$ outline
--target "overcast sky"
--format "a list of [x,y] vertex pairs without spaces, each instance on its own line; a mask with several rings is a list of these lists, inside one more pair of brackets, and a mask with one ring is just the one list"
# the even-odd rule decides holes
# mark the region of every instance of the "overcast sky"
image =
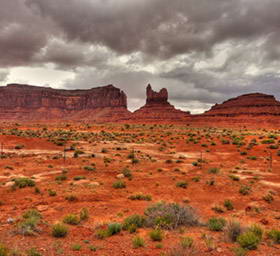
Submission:
[[0,0],[0,85],[11,83],[21,83],[58,88],[90,88],[109,84],[113,84],[125,91],[128,96],[128,104],[131,111],[145,103],[145,88],[149,82],[157,90],[163,87],[168,89],[171,103],[178,108],[196,113],[202,112],[217,102],[219,103],[229,98],[250,92],[262,92],[275,95],[279,100],[280,94],[280,0]]

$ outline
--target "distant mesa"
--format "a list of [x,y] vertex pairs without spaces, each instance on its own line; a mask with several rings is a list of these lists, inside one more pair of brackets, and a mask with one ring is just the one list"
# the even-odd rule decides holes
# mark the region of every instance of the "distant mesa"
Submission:
[[233,98],[226,101],[221,104],[217,104],[203,114],[193,116],[192,121],[197,124],[200,124],[212,126],[239,126],[246,125],[256,127],[278,127],[280,124],[280,102],[276,100],[274,96],[260,93],[250,93]]
[[129,115],[130,113],[127,109],[127,97],[125,93],[119,89],[111,85],[84,90],[66,90],[18,84],[10,84],[5,87],[0,87],[0,113],[1,119],[32,120],[65,119],[81,120],[86,119],[98,121],[115,121],[121,116]]
[[67,120],[80,121],[84,120],[98,122],[121,122],[144,123],[180,123],[188,125],[201,126],[227,126],[231,127],[236,126],[271,127],[279,127],[280,123],[280,102],[276,100],[274,96],[260,93],[253,93],[242,95],[238,97],[230,99],[220,104],[216,104],[209,110],[202,114],[195,115],[176,109],[168,100],[168,91],[164,88],[157,92],[153,90],[150,84],[146,87],[146,104],[139,109],[132,113],[127,109],[127,96],[124,92],[112,85],[105,86],[82,90],[67,90],[18,84],[10,84],[0,88],[0,120],[24,120],[29,121],[52,120],[56,121]]

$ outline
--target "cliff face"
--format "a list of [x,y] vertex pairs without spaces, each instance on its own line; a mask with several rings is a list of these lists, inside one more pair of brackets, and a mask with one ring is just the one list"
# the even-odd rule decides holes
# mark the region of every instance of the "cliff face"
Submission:
[[127,109],[127,98],[124,92],[112,85],[84,90],[62,90],[43,87],[15,84],[11,84],[4,87],[0,87],[0,115],[1,119],[35,119],[39,120],[43,119],[62,118],[67,119],[67,118],[99,120],[106,121],[105,119],[110,118],[114,119],[119,114],[125,115],[130,113]]
[[251,93],[253,94],[248,94],[237,97],[226,101],[221,104],[217,104],[212,107],[209,111],[205,112],[204,116],[238,116],[242,115],[255,116],[265,115],[280,116],[280,102],[277,101],[274,96],[260,93]]
[[193,116],[191,121],[202,124],[220,126],[242,126],[246,125],[258,127],[274,127],[280,125],[280,102],[276,100],[274,96],[260,93],[251,93],[227,100],[221,104],[216,104],[208,111],[203,114]]
[[146,89],[146,103],[144,106],[132,113],[130,119],[137,122],[182,122],[190,117],[190,113],[175,109],[175,107],[168,102],[168,93],[167,89],[163,88],[158,92],[153,91],[151,85],[149,84]]

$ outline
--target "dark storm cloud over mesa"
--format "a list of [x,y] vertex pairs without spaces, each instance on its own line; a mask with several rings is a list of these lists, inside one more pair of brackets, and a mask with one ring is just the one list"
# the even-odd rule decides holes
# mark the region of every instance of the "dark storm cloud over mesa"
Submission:
[[48,73],[51,68],[68,74],[58,80],[58,87],[71,88],[85,88],[112,83],[126,91],[129,99],[129,106],[133,109],[144,103],[145,85],[150,82],[158,89],[165,87],[170,91],[170,101],[179,108],[196,112],[205,110],[212,104],[244,93],[257,91],[273,94],[280,98],[279,88],[280,52],[280,0],[272,0],[132,0],[0,0],[1,5],[0,12],[0,83],[16,82],[18,78],[14,72],[20,67],[30,68],[28,75],[22,75],[27,83],[36,84],[36,68],[40,67],[46,71],[45,76],[46,81],[53,76]]

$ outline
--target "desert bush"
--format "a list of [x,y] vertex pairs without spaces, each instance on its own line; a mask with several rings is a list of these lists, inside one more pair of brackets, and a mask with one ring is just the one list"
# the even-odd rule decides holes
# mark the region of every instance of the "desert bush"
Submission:
[[80,244],[74,244],[71,246],[73,251],[80,251],[82,247]]
[[64,223],[72,225],[77,225],[81,222],[80,221],[79,217],[75,214],[69,214],[65,216],[63,220]]
[[126,187],[126,183],[124,181],[118,180],[120,181],[115,181],[113,184],[113,188],[118,189],[125,188]]
[[189,187],[188,186],[188,183],[185,181],[180,181],[176,183],[176,187],[185,188]]
[[235,256],[246,256],[247,254],[247,250],[241,247],[236,247],[232,249],[232,253],[233,252]]
[[244,185],[242,185],[239,190],[239,193],[243,195],[248,195],[251,191],[251,187]]
[[3,245],[5,244],[0,243],[0,256],[9,256],[9,251],[8,247],[5,246],[7,245]]
[[163,233],[162,230],[158,229],[156,229],[152,230],[149,234],[149,235],[151,239],[151,240],[156,241],[160,241],[158,242],[162,241],[163,237]]
[[65,198],[66,200],[70,202],[77,201],[78,200],[77,196],[73,195],[67,195]]
[[80,220],[87,220],[89,217],[89,212],[87,208],[82,208],[80,212]]
[[234,208],[233,204],[231,200],[225,200],[224,203],[224,207],[228,210],[233,210]]
[[252,232],[261,240],[263,236],[264,231],[263,231],[262,227],[256,224],[255,224],[251,226],[250,226],[248,230],[248,231]]
[[42,217],[42,216],[38,210],[34,209],[29,209],[31,210],[27,210],[22,216],[24,219],[33,218],[33,217],[36,218],[41,219]]
[[94,171],[97,169],[95,167],[89,166],[84,166],[84,170],[89,171]]
[[132,178],[132,173],[130,169],[126,168],[125,167],[122,171],[122,173],[125,177],[130,178]]
[[213,217],[208,220],[208,226],[209,230],[214,231],[222,231],[224,227],[226,224],[226,220],[223,218],[219,218]]
[[144,247],[145,245],[145,243],[144,239],[139,236],[137,236],[132,239],[133,248],[137,248]]
[[230,220],[227,224],[224,230],[225,236],[226,241],[235,242],[236,242],[237,238],[244,230],[244,227],[243,229],[238,221]]
[[61,223],[57,223],[52,226],[52,236],[58,238],[66,237],[68,233],[68,227]]
[[220,168],[210,168],[209,170],[208,168],[208,173],[211,174],[218,174],[220,170],[218,169]]
[[181,240],[180,245],[181,243],[182,248],[187,249],[187,248],[191,248],[193,245],[193,239],[190,237],[183,237]]
[[116,234],[121,232],[122,227],[120,223],[110,223],[108,226],[108,236],[111,236]]
[[139,228],[143,227],[145,220],[145,218],[143,216],[135,214],[128,217],[123,221],[123,228],[124,230],[128,230],[130,233],[134,233],[130,231],[134,231],[135,232],[137,228]]
[[192,256],[199,255],[196,250],[194,246],[192,245],[191,247],[187,248],[182,247],[182,246],[183,245],[179,244],[177,245],[176,245],[169,250],[166,255],[169,256]]
[[257,249],[258,245],[259,244],[261,240],[255,233],[251,231],[246,231],[248,232],[245,232],[239,236],[238,235],[237,241],[242,248],[250,250],[254,250]]
[[67,180],[67,176],[63,174],[60,175],[55,178],[56,181],[63,181]]
[[175,229],[180,226],[194,226],[199,224],[198,218],[193,208],[189,206],[181,206],[176,203],[171,203],[159,202],[149,207],[145,210],[146,224],[149,227],[156,227],[166,229]]
[[49,196],[56,196],[57,195],[56,191],[49,189],[48,192]]
[[270,230],[268,233],[268,237],[273,240],[274,243],[279,244],[280,244],[280,230],[278,230],[272,229],[274,230]]
[[31,218],[27,218],[19,222],[17,226],[17,233],[21,234],[25,236],[31,236],[41,231],[38,229],[38,225],[40,222],[40,218],[34,217],[29,217]]
[[132,195],[128,197],[130,200],[140,200],[147,201],[151,201],[152,199],[151,195],[145,195],[141,193],[133,195]]
[[42,256],[42,254],[38,252],[36,248],[31,248],[26,251],[27,256]]
[[29,178],[25,177],[19,177],[21,178],[16,178],[12,181],[14,181],[14,186],[20,188],[30,187],[34,187],[35,185],[35,181]]
[[273,203],[271,202],[275,199],[274,198],[271,193],[266,194],[264,197],[263,195],[263,200],[269,203]]

